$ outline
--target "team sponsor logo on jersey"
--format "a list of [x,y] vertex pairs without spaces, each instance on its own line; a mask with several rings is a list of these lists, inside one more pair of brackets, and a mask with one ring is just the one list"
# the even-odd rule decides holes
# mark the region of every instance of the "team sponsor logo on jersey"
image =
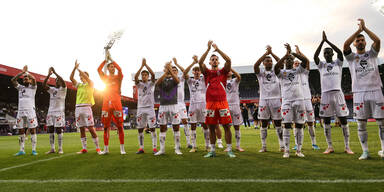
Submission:
[[289,80],[292,82],[295,78],[295,74],[293,73],[289,73],[287,79],[288,77],[288,81]]

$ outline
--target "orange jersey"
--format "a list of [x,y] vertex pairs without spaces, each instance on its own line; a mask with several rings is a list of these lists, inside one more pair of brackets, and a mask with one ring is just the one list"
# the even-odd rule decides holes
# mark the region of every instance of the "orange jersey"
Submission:
[[103,94],[104,102],[107,101],[113,101],[117,100],[120,101],[121,99],[121,85],[123,77],[123,75],[120,66],[115,62],[112,63],[115,67],[117,69],[118,73],[117,75],[112,74],[106,76],[102,70],[104,67],[106,63],[106,61],[103,61],[98,68],[98,72],[102,80],[105,84],[106,87]]

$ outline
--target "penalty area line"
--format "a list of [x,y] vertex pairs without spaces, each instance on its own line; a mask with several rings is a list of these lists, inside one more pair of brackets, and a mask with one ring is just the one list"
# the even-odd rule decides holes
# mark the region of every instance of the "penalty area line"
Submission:
[[384,179],[337,179],[333,180],[329,179],[330,180],[308,179],[57,179],[39,180],[18,179],[14,180],[0,180],[0,183],[38,183],[42,184],[47,183],[317,183],[321,184],[323,183],[327,184],[332,183],[384,183]]

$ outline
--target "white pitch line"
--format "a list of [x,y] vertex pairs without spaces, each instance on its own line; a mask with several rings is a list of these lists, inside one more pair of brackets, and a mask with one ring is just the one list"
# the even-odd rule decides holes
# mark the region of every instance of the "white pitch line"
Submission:
[[38,160],[22,164],[13,166],[0,169],[0,172],[2,172],[12,169],[26,166],[34,164],[41,162],[49,161],[52,160],[57,159],[68,156],[74,155],[77,153],[69,153],[71,154],[67,154],[58,156],[45,159]]
[[329,180],[307,179],[63,179],[41,180],[25,180],[21,179],[19,180],[0,180],[0,183],[41,183],[39,184],[46,183],[317,183],[321,184],[326,183],[324,184],[337,183],[384,183],[384,179],[341,179]]

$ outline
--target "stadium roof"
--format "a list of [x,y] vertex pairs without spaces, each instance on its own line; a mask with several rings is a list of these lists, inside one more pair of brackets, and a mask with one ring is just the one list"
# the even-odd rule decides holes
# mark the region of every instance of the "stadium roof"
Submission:
[[[22,71],[23,70],[19,69],[0,64],[0,74],[12,77],[16,76],[16,75]],[[37,82],[41,82],[41,83],[45,80],[46,76],[39,74],[31,72],[28,72],[35,76]],[[66,81],[65,82],[66,84],[69,89],[75,90],[78,89],[74,86],[73,86],[72,82]],[[125,96],[122,96],[122,100],[123,100],[131,102],[136,102],[133,98]],[[50,85],[55,85],[55,78],[50,77],[47,83]]]

